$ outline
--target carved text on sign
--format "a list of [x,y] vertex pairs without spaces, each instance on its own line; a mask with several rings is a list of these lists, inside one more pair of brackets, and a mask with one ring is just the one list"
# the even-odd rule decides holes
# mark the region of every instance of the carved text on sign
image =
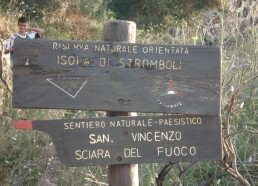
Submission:
[[[64,164],[71,166],[99,165],[137,163],[158,162],[163,162],[213,160],[220,160],[222,156],[221,147],[221,135],[220,116],[182,115],[166,115],[164,116],[149,116],[127,117],[96,118],[78,119],[51,120],[33,121],[31,129],[47,132],[51,137],[56,147],[59,158]],[[15,128],[30,128],[24,125],[20,125],[18,121]],[[20,123],[25,123],[30,121],[20,121]]]

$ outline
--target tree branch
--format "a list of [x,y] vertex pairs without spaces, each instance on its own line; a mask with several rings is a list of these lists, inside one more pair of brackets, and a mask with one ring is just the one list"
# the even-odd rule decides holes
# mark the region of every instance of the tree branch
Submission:
[[[245,186],[249,186],[250,185],[248,181],[244,178],[241,175],[238,170],[237,165],[237,161],[236,153],[234,149],[234,146],[232,142],[231,136],[238,133],[243,132],[241,131],[237,132],[232,134],[230,134],[230,118],[233,107],[236,99],[241,90],[251,81],[257,78],[258,78],[258,75],[257,75],[250,78],[240,85],[234,93],[231,98],[229,106],[227,112],[226,116],[225,131],[224,144],[223,142],[224,157],[222,161],[221,160],[221,165],[224,167],[226,172],[227,172],[236,179],[243,185]],[[230,157],[232,161],[230,164],[226,162]]]
[[171,169],[176,163],[172,162],[170,162],[166,164],[162,169],[158,175],[158,178],[157,176],[156,181],[158,186],[162,186],[162,184],[164,180],[165,177]]

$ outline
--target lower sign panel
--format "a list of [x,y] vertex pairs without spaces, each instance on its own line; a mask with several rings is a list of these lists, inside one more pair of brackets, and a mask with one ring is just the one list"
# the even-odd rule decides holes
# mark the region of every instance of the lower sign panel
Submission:
[[221,127],[219,116],[174,115],[167,115],[165,116],[149,116],[127,117],[115,117],[87,119],[77,119],[34,121],[20,121],[16,123],[16,128],[23,129],[33,129],[43,131],[50,135],[56,147],[59,158],[61,162],[69,166],[103,165],[118,164],[150,163],[159,162],[184,162],[195,161],[218,160],[222,159]]

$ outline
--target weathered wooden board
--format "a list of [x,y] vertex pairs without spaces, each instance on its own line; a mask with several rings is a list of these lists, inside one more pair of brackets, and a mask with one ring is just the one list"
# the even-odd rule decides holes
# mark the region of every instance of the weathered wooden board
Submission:
[[167,115],[165,116],[153,116],[121,117],[98,118],[88,119],[75,119],[35,121],[27,120],[23,121],[19,121],[15,124],[17,129],[33,129],[43,131],[50,135],[54,143],[60,160],[65,164],[69,166],[103,165],[120,164],[148,163],[153,162],[184,162],[193,161],[222,160],[221,125],[220,116],[176,115]]
[[155,112],[168,113],[220,115],[220,84],[221,69],[220,48],[213,46],[188,46],[145,44],[139,44],[112,42],[90,42],[70,41],[36,40],[22,40],[16,39],[15,45],[13,106],[23,108],[51,108],[120,111]]

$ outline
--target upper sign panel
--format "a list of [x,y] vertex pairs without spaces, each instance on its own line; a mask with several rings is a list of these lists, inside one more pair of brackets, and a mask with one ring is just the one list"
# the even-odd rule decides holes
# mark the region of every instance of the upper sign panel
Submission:
[[220,71],[221,65],[220,48],[211,46],[189,46],[121,43],[119,42],[91,42],[69,41],[39,40],[25,40],[15,39],[14,59],[14,81],[13,106],[23,108],[50,108],[73,109],[96,110],[119,111],[158,112],[166,113],[197,114],[218,115],[220,112]]

